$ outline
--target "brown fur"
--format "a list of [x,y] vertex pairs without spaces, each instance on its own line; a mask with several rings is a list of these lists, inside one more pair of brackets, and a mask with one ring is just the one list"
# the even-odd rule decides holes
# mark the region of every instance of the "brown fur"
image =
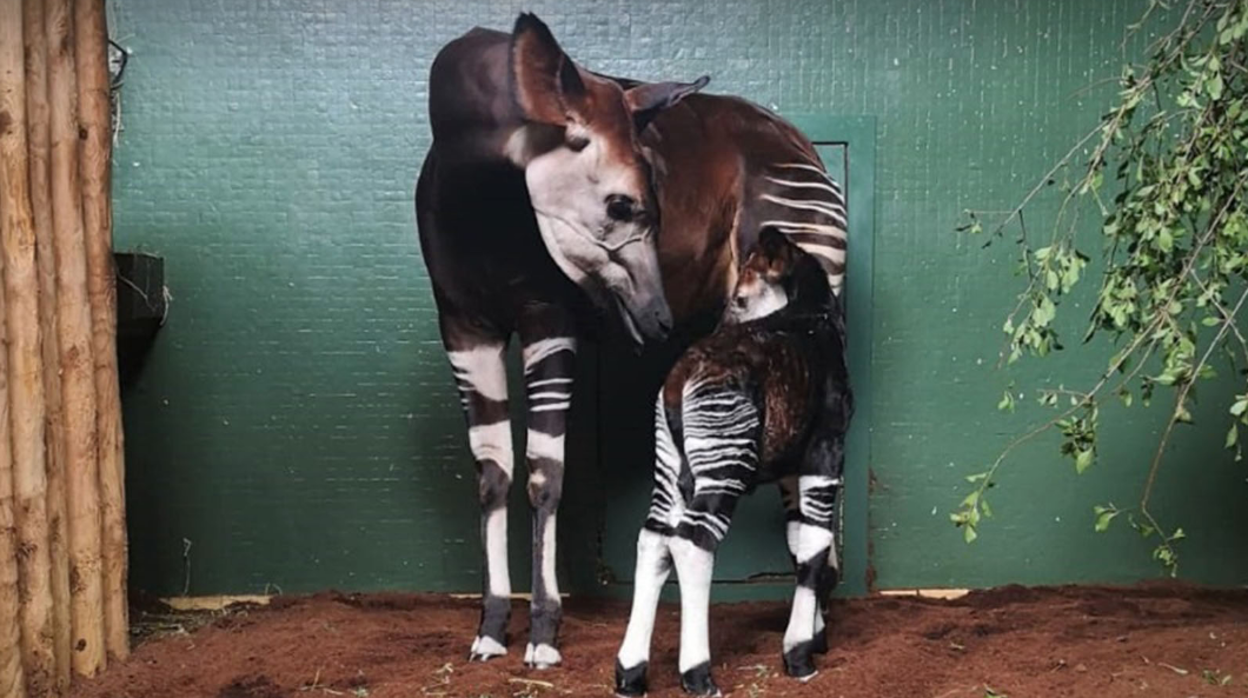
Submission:
[[642,150],[660,158],[657,196],[662,214],[659,253],[667,300],[677,325],[700,314],[717,313],[736,282],[740,255],[752,249],[759,221],[750,220],[742,204],[754,195],[749,189],[751,176],[777,159],[777,153],[789,153],[788,162],[821,162],[807,139],[792,126],[739,98],[696,94],[660,114],[641,136]]
[[[679,411],[684,388],[691,381],[724,383],[754,381],[763,410],[763,431],[760,458],[765,465],[794,453],[804,440],[807,430],[819,407],[810,365],[811,357],[784,331],[779,331],[765,323],[751,322],[738,325],[725,325],[691,347],[670,371],[663,387],[663,401],[668,410]],[[780,285],[792,271],[803,253],[794,246],[784,244],[765,249],[757,247],[742,264],[738,286],[757,284]]]
[[806,357],[790,342],[773,332],[768,332],[755,325],[726,326],[690,349],[670,372],[664,387],[664,403],[669,409],[679,410],[682,390],[690,379],[715,382],[743,380],[748,376],[760,376],[759,392],[764,406],[761,462],[771,463],[791,453],[801,442],[818,406],[810,389],[809,370]]

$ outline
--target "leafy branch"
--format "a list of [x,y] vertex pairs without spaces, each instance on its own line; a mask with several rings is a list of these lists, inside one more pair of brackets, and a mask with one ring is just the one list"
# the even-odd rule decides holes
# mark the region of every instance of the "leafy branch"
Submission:
[[[1172,575],[1177,572],[1181,528],[1166,529],[1149,508],[1167,448],[1179,424],[1191,424],[1197,382],[1214,378],[1219,349],[1243,382],[1242,365],[1248,365],[1248,342],[1236,320],[1248,296],[1248,209],[1241,197],[1248,170],[1248,0],[1187,0],[1180,13],[1162,0],[1151,0],[1140,21],[1127,27],[1117,103],[1007,212],[969,211],[960,231],[982,235],[986,216],[1001,217],[990,227],[986,247],[1003,238],[1006,230],[1018,223],[1019,272],[1027,281],[1001,327],[1006,336],[1001,363],[1012,364],[1025,355],[1043,357],[1063,348],[1056,322],[1063,299],[1081,289],[1091,261],[1087,227],[1080,224],[1081,202],[1091,202],[1100,220],[1100,285],[1083,343],[1104,334],[1120,347],[1090,390],[1041,389],[1039,402],[1058,412],[1009,442],[985,471],[968,477],[973,487],[950,518],[973,542],[983,519],[993,515],[986,496],[1007,459],[1022,445],[1053,430],[1061,433],[1061,451],[1081,474],[1096,462],[1102,405],[1115,396],[1129,409],[1137,394],[1147,407],[1158,387],[1173,390],[1173,406],[1143,479],[1142,490],[1134,512],[1111,504],[1095,507],[1094,529],[1102,532],[1123,512],[1142,536],[1159,536],[1153,555]],[[1029,239],[1023,212],[1060,179],[1064,194],[1047,240],[1039,247]],[[1146,61],[1138,66],[1125,61],[1129,41],[1147,23],[1169,21],[1173,27],[1145,49]],[[1224,444],[1241,458],[1238,425],[1248,423],[1247,385],[1228,407],[1231,424]],[[997,407],[1011,411],[1016,407],[1011,384]]]

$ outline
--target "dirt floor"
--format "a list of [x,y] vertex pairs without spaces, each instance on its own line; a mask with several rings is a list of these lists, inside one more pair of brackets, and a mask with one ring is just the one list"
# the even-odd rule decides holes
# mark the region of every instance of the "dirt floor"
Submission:
[[[781,603],[723,604],[712,608],[712,649],[717,681],[726,694],[737,696],[840,696],[854,698],[1126,697],[1248,696],[1248,591],[1212,591],[1172,585],[1152,585],[1120,589],[1077,587],[1038,589],[1011,587],[973,593],[955,602],[877,597],[836,603],[831,614],[831,651],[818,662],[820,673],[806,686],[784,677],[778,654],[788,609]],[[77,698],[270,698],[467,696],[471,698],[533,696],[611,696],[614,658],[627,615],[627,603],[569,600],[562,635],[565,665],[548,671],[528,671],[521,665],[528,609],[518,601],[513,614],[511,655],[485,664],[466,664],[464,656],[478,616],[475,602],[416,595],[326,595],[277,599],[267,608],[253,607],[206,615],[169,615],[135,610],[135,628],[145,633],[131,659],[71,692]],[[661,609],[650,674],[652,696],[680,696],[676,666],[679,613],[674,605]]]

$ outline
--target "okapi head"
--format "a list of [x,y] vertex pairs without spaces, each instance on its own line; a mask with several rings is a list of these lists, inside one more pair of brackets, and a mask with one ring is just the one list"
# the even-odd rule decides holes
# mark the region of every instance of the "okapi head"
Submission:
[[640,345],[646,338],[663,340],[671,326],[671,314],[664,297],[655,239],[658,228],[658,208],[648,167],[637,136],[659,112],[707,85],[707,76],[692,83],[644,83],[629,87],[582,69],[565,54],[545,24],[528,12],[518,17],[512,35],[510,62],[514,98],[529,122],[537,127],[520,129],[509,144],[513,159],[523,164],[529,195],[546,248],[563,272],[588,292],[600,307],[617,309],[632,338]]
[[833,298],[825,273],[816,259],[792,242],[782,233],[770,226],[761,231],[756,244],[743,263],[731,298],[725,310],[723,319],[726,324],[739,324],[770,315],[786,307],[799,304],[817,312],[825,309]]

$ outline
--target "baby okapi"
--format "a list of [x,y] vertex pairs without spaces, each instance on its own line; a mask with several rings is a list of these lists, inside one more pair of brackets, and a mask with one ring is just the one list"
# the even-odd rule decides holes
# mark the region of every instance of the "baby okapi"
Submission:
[[835,503],[842,476],[844,438],[853,410],[845,360],[843,312],[818,261],[771,228],[765,228],[743,267],[720,328],[690,348],[670,372],[657,400],[655,484],[649,513],[638,539],[634,599],[627,631],[616,661],[616,693],[625,697],[646,693],[646,672],[659,592],[674,564],[680,586],[681,626],[679,666],[683,689],[696,695],[719,695],[710,670],[708,611],[715,549],[728,531],[737,499],[763,483],[778,482],[787,512],[787,540],[796,568],[797,586],[783,643],[783,657],[788,675],[804,680],[814,677],[813,653],[827,651],[821,607],[839,577],[834,541]]

